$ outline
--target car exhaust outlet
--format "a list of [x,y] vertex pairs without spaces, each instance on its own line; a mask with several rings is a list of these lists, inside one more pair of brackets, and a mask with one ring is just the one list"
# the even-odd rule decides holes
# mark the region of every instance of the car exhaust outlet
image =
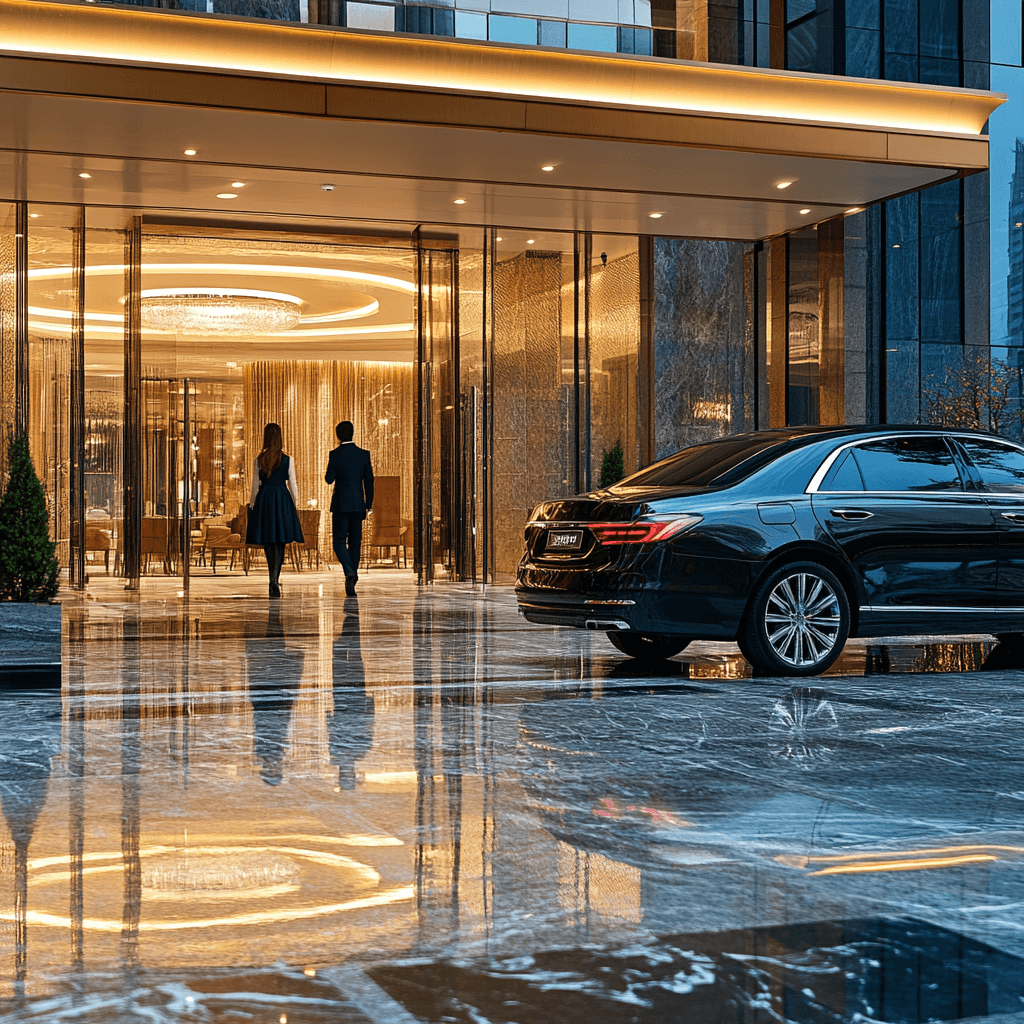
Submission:
[[602,631],[609,631],[630,630],[631,626],[623,620],[615,619],[602,620],[594,619],[588,619],[585,623],[585,628],[589,630]]

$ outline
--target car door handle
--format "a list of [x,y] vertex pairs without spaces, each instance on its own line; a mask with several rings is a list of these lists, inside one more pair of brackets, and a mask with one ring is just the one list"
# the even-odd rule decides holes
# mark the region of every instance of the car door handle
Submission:
[[1003,518],[1019,525],[1024,525],[1024,512],[1003,512],[1001,514]]
[[831,509],[830,514],[838,518],[845,520],[864,520],[873,517],[874,514],[866,510],[856,509]]

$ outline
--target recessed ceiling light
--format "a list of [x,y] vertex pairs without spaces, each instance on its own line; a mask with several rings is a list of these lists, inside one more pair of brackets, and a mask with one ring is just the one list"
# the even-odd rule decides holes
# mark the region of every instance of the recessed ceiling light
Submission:
[[861,208],[859,207],[853,207],[846,210],[846,214],[852,214],[860,212]]
[[503,241],[503,240],[502,236],[496,236],[496,241]]
[[235,181],[231,183],[231,188],[244,188],[246,183],[239,181]]
[[811,210],[810,208],[804,208],[799,211],[802,215],[810,214]]
[[534,244],[535,240],[531,238],[532,239],[527,239],[527,244],[530,245]]
[[30,218],[35,219],[40,217],[40,214],[36,213],[32,213],[28,216],[30,216]]
[[658,212],[654,212],[649,214],[649,218],[654,219],[659,219],[664,215]]
[[238,197],[237,193],[226,192],[217,194],[217,198],[222,199],[233,199]]
[[81,172],[78,176],[83,179],[87,179],[91,178],[91,174],[86,172]]
[[555,169],[553,165],[550,164],[541,166],[541,170],[547,172],[551,172]]
[[197,155],[197,151],[194,149],[184,149],[184,155],[189,156],[193,156]]
[[794,182],[791,180],[777,182],[775,187],[780,190],[785,189],[791,186]]
[[453,201],[455,205],[464,205],[466,202],[466,200],[461,198]]
[[901,245],[898,243],[892,245],[892,248],[896,249],[901,248]]

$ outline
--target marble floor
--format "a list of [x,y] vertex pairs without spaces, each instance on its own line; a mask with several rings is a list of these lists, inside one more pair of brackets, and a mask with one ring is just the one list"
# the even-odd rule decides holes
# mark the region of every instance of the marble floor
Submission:
[[826,678],[756,679],[732,644],[694,644],[675,660],[645,669],[619,655],[602,635],[528,625],[518,617],[510,587],[416,586],[410,572],[381,570],[363,576],[356,599],[347,599],[338,573],[285,573],[282,602],[267,601],[263,574],[195,578],[185,598],[176,579],[147,578],[138,595],[103,577],[63,600],[65,639],[62,691],[0,691],[0,1022],[279,1022],[526,1024],[573,1021],[720,1024],[958,1021],[1024,1023],[1024,661],[989,637],[853,642]]

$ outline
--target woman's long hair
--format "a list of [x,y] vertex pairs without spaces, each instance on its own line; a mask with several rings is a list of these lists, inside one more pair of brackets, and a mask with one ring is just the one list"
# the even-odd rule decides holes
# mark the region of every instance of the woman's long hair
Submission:
[[281,427],[276,423],[267,423],[264,429],[262,450],[257,458],[260,469],[264,475],[269,476],[275,471],[282,461],[282,449],[283,445]]

